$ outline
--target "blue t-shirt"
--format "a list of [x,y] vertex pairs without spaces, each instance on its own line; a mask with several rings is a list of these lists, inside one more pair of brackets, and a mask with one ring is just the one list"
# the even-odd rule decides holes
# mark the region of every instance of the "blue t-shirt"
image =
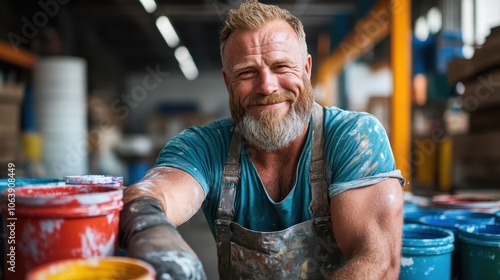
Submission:
[[[404,181],[399,170],[395,170],[395,162],[386,132],[380,122],[371,114],[342,110],[335,107],[325,108],[325,158],[329,184],[328,191],[330,197],[337,195],[349,189],[375,184],[389,177],[399,178],[403,185]],[[277,203],[269,197],[250,158],[252,151],[247,151],[243,143],[240,160],[241,168],[240,181],[235,200],[235,216],[234,221],[247,228],[256,231],[278,231],[310,219],[309,205],[311,201],[311,193],[309,179],[309,167],[311,160],[311,126],[310,126],[306,142],[300,157],[296,172],[289,175],[294,177],[294,186],[286,198]],[[188,128],[167,143],[160,153],[155,166],[166,166],[178,168],[192,175],[201,185],[206,195],[202,208],[213,234],[215,229],[213,223],[217,218],[217,211],[221,190],[222,171],[226,160],[234,124],[231,119],[225,119],[202,126]]]

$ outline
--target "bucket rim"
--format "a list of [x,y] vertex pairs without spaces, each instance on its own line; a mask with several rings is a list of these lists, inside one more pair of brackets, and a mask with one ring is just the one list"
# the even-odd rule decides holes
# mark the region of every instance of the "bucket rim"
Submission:
[[[442,228],[417,224],[405,224],[403,227],[402,250],[403,254],[408,255],[437,255],[446,254],[452,252],[455,248],[454,244],[455,238],[454,233],[450,230]],[[417,234],[421,234],[424,236],[433,236],[436,238],[413,238],[405,237],[405,232],[407,235],[411,233]]]
[[[454,233],[450,230],[442,228],[431,226],[416,224],[404,224],[403,227],[403,236],[402,240],[404,245],[408,245],[420,247],[424,246],[435,245],[444,245],[449,244],[454,242]],[[413,233],[426,234],[429,236],[433,236],[433,238],[418,238],[420,239],[405,237],[405,232],[406,234]]]
[[[92,205],[109,202],[122,200],[123,196],[123,188],[119,188],[111,185],[26,185],[14,189],[13,193],[9,192],[9,189],[6,189],[1,192],[0,200],[5,204],[12,201],[8,200],[14,198],[16,206],[35,206],[64,205],[72,204],[87,205]],[[49,189],[55,193],[44,194],[43,191],[47,191]]]
[[[488,241],[497,241],[497,246],[499,245],[498,242],[500,242],[500,224],[485,224],[479,225],[475,224],[471,224],[469,225],[463,225],[458,228],[459,237],[462,236],[468,238],[478,239],[479,237],[481,240]],[[482,230],[486,229],[492,229],[490,228],[494,228],[498,230],[498,234],[489,233]],[[481,231],[483,232],[478,232]]]
[[488,219],[477,219],[473,220],[453,217],[449,216],[441,215],[431,215],[425,216],[420,218],[419,221],[421,224],[429,226],[438,227],[454,230],[456,230],[459,226],[463,225],[474,224],[493,224],[495,221],[495,217],[493,216]]
[[[13,179],[14,181],[14,185],[16,188],[24,186],[33,185],[65,185],[65,184],[64,180],[59,179],[55,178],[45,178],[25,177],[17,177]],[[12,178],[0,178],[0,191],[2,191],[7,188],[9,184],[9,180],[13,181],[12,180]],[[22,184],[18,185],[17,186],[16,182],[22,182]],[[41,182],[35,184],[32,182]]]
[[119,176],[102,175],[92,174],[90,175],[72,175],[64,176],[63,179],[66,184],[76,185],[97,184],[109,185],[110,184],[123,184],[123,177]]
[[87,268],[95,267],[103,263],[115,263],[118,265],[133,265],[137,268],[142,269],[140,276],[133,278],[128,278],[131,280],[141,280],[156,279],[156,273],[152,265],[142,260],[129,257],[109,256],[107,257],[77,258],[66,259],[58,260],[40,265],[28,272],[26,280],[35,280],[44,279],[52,273],[56,273],[58,269],[66,265],[79,265],[83,268]]

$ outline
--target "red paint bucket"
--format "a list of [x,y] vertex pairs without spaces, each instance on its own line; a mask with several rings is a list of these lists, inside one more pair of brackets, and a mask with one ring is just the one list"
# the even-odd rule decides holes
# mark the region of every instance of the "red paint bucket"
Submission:
[[457,194],[459,195],[437,195],[432,198],[432,205],[437,208],[448,209],[466,209],[471,211],[482,212],[493,212],[500,208],[500,197],[487,196],[475,195]]
[[4,231],[8,237],[4,252],[6,257],[5,268],[5,279],[25,279],[26,273],[39,265],[58,260],[74,258],[84,258],[108,256],[115,254],[117,247],[119,212],[123,206],[122,198],[123,191],[112,186],[94,185],[67,185],[65,186],[28,186],[16,188],[14,196],[6,190],[2,192],[2,211],[5,217]]

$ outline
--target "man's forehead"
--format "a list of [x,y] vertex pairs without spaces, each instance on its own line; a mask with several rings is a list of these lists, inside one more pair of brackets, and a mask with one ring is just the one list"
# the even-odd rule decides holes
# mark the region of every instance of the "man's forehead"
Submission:
[[286,41],[288,45],[294,41],[298,41],[298,37],[291,26],[287,22],[280,20],[275,20],[267,23],[263,26],[257,29],[242,29],[236,30],[230,35],[228,39],[228,43],[234,41],[238,45],[243,41],[254,44],[260,44],[264,42],[269,43],[281,43]]

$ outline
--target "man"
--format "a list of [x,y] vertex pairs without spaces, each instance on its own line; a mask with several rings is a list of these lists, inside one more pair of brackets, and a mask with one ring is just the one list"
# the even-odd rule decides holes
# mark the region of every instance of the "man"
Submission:
[[120,224],[120,243],[130,256],[145,260],[154,266],[160,279],[201,279],[205,278],[200,261],[174,228],[194,215],[201,207],[215,236],[218,252],[220,277],[224,279],[398,279],[402,229],[402,189],[403,179],[397,170],[386,134],[381,124],[369,114],[345,111],[334,107],[324,108],[314,103],[310,79],[312,66],[311,57],[308,53],[302,23],[288,12],[277,7],[261,4],[254,0],[241,5],[239,9],[231,11],[221,31],[222,74],[229,93],[232,119],[218,121],[205,126],[186,129],[167,144],[161,152],[153,169],[140,182],[126,189]]

